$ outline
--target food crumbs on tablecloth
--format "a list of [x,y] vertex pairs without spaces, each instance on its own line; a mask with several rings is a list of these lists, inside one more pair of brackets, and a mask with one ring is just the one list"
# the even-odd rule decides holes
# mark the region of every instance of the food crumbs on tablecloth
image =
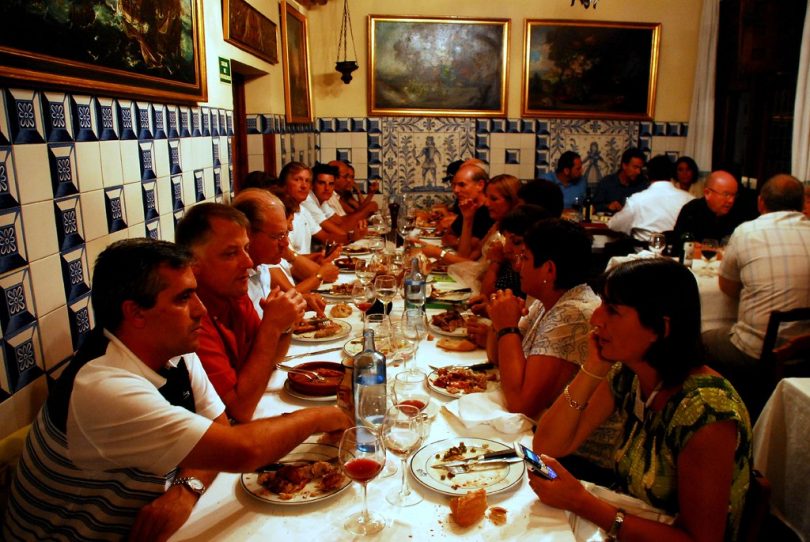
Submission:
[[489,508],[489,518],[491,522],[497,526],[505,524],[507,520],[507,511],[505,508],[498,506],[494,506]]
[[433,341],[435,339],[434,335],[430,334],[427,334],[427,340],[429,341]]

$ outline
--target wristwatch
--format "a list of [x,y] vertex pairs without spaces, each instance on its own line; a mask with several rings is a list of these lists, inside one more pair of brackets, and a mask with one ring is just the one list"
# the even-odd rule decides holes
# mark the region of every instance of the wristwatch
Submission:
[[447,253],[447,251],[446,249],[442,249],[439,255],[439,261],[443,261]]
[[625,512],[623,509],[619,508],[610,529],[607,533],[606,540],[609,542],[614,542],[618,540],[618,536],[624,521],[625,517]]
[[322,283],[324,279],[321,273],[319,272],[314,276],[320,281],[318,282]]
[[172,486],[183,485],[191,491],[199,496],[203,495],[207,489],[205,485],[202,481],[195,477],[178,477],[180,478],[175,478],[171,485]]

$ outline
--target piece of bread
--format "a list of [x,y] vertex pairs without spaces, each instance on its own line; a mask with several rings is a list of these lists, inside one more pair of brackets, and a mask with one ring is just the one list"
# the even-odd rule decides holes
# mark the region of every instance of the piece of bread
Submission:
[[484,517],[487,507],[486,491],[482,488],[475,491],[469,491],[466,495],[458,497],[451,498],[450,502],[451,516],[455,523],[462,527],[468,527],[477,523]]
[[462,339],[442,338],[437,342],[437,346],[446,350],[464,352],[472,351],[476,349],[477,345],[471,341],[466,339]]
[[353,312],[351,307],[345,303],[336,303],[330,310],[330,317],[343,318],[350,316]]

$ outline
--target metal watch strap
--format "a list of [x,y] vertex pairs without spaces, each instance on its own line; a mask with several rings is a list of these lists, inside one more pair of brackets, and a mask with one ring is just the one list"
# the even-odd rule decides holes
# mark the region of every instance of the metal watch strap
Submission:
[[611,542],[615,542],[618,540],[618,536],[624,521],[625,515],[625,511],[620,508],[617,511],[616,515],[610,529],[607,533],[606,541]]
[[205,485],[202,481],[195,477],[178,477],[173,480],[171,486],[183,485],[184,486],[194,493],[200,496],[204,494],[207,489]]

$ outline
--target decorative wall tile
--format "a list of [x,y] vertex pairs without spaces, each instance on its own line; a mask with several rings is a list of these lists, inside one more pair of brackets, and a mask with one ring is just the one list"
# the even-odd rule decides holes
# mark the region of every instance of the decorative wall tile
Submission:
[[17,392],[43,374],[44,361],[43,359],[38,329],[36,324],[33,324],[14,335],[4,337],[2,342],[5,358],[6,372],[11,392]]
[[131,100],[116,99],[119,134],[120,140],[131,140],[139,138],[136,130],[138,130],[137,119],[137,105]]
[[167,138],[176,138],[180,137],[179,126],[180,126],[179,111],[178,105],[166,105],[167,134]]
[[51,181],[53,190],[53,197],[58,198],[79,193],[77,173],[77,168],[73,144],[48,144],[48,156],[50,168]]
[[154,139],[167,139],[166,116],[166,106],[157,104],[150,105],[152,117],[152,134]]
[[107,223],[109,234],[127,228],[127,222],[126,211],[123,192],[123,187],[116,187],[105,189],[104,193],[105,197],[105,207],[107,219]]
[[201,113],[199,107],[192,107],[190,110],[191,133],[192,137],[197,137],[202,136],[201,127]]
[[147,181],[142,184],[143,214],[146,221],[159,217],[159,214],[157,188],[157,181]]
[[45,135],[42,123],[42,111],[40,98],[38,93],[30,90],[12,89],[6,91],[6,96],[10,128],[11,140],[14,144],[43,143]]
[[62,278],[65,291],[65,295],[68,303],[72,303],[77,299],[90,291],[90,271],[87,263],[85,247],[82,246],[72,251],[62,253],[61,258]]
[[68,317],[73,347],[73,351],[77,350],[91,330],[93,325],[93,318],[92,307],[90,301],[90,295],[76,300],[68,305]]
[[7,96],[6,92],[0,91],[0,146],[10,145],[11,139],[9,135],[9,120],[7,106]]
[[220,150],[219,141],[215,140],[212,143],[212,155],[213,167],[217,167],[221,165],[220,156]]
[[44,92],[42,95],[42,104],[44,116],[44,125],[47,142],[68,142],[73,141],[73,123],[70,111],[70,101],[68,97],[65,93],[58,93]]
[[214,188],[214,192],[215,196],[222,196],[223,194],[221,174],[221,168],[218,167],[213,169]]
[[192,118],[190,108],[186,106],[179,106],[179,127],[180,137],[190,137],[192,128]]
[[10,147],[0,147],[0,209],[5,209],[18,206],[20,204],[19,200],[14,163],[14,158]]
[[227,111],[226,113],[227,135],[229,136],[233,136],[234,134],[233,123],[233,112],[231,111]]
[[220,137],[220,129],[219,114],[217,109],[211,109],[209,114],[210,116],[210,135],[213,137]]
[[161,239],[160,232],[160,220],[157,218],[152,220],[145,222],[145,226],[144,236],[153,239],[157,240]]
[[0,213],[0,273],[4,273],[11,270],[24,266],[28,263],[27,251],[25,246],[20,215],[20,209],[16,208]]
[[33,297],[31,303],[36,309],[36,314],[40,317],[53,311],[66,304],[66,295],[62,278],[61,254],[57,253],[32,262],[29,267]]
[[136,126],[135,130],[138,135],[139,140],[153,139],[153,134],[152,130],[153,124],[153,111],[151,106],[149,103],[139,102],[135,102],[135,112]]
[[152,141],[141,141],[138,146],[140,160],[139,161],[141,177],[139,178],[143,181],[154,179],[156,178],[154,160],[154,151],[155,143]]
[[521,164],[520,157],[520,149],[505,149],[504,162],[506,164]]
[[79,196],[75,196],[59,200],[54,201],[57,239],[59,251],[69,250],[85,242],[82,217],[82,210]]
[[200,127],[199,134],[195,134],[205,137],[208,137],[212,135],[210,129],[210,109],[207,107],[200,107],[199,110]]
[[182,175],[171,176],[172,200],[172,210],[176,212],[184,209],[183,183],[183,179]]
[[24,328],[36,320],[36,313],[34,305],[30,273],[29,269],[25,268],[17,272],[6,275],[0,279],[0,323],[4,337],[11,335]]
[[96,104],[96,109],[100,132],[99,139],[103,141],[118,140],[119,137],[117,107],[114,100],[110,98],[102,98],[100,97],[95,100]]
[[194,185],[195,201],[200,202],[205,200],[204,178],[204,174],[203,170],[196,170],[193,172],[194,180]]
[[58,244],[53,201],[44,201],[25,205],[21,207],[23,230],[27,253],[27,260],[33,262],[41,258],[54,254],[58,251]]

